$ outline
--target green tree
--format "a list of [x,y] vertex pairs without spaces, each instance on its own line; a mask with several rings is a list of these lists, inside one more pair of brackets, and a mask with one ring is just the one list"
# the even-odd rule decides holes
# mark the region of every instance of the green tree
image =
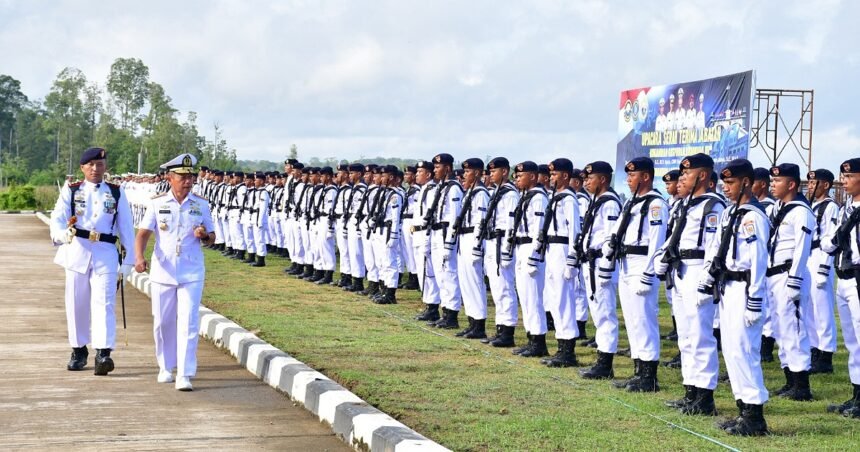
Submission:
[[120,128],[135,134],[138,123],[138,115],[144,106],[149,94],[149,69],[140,59],[130,58],[117,58],[111,66],[106,88],[118,110],[120,124]]
[[87,119],[84,107],[85,91],[87,84],[86,78],[82,72],[75,68],[67,67],[60,72],[45,99],[45,105],[48,115],[48,130],[56,135],[57,149],[57,159],[67,162],[67,171],[72,172],[74,155],[81,152],[90,142],[91,133],[87,129]]
[[290,150],[288,156],[288,158],[293,159],[298,159],[298,150],[296,145],[295,144],[291,144]]
[[10,76],[6,75],[0,74],[0,145],[0,151],[2,151],[2,145],[11,150],[13,141],[9,138],[12,134],[16,121],[16,117],[20,110],[24,107],[28,100],[26,96],[21,91],[20,82]]

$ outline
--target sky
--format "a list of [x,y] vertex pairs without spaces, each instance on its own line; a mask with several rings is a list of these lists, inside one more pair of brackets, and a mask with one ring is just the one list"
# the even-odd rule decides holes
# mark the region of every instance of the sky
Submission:
[[[860,154],[856,82],[860,73],[860,2],[834,0],[808,1],[506,1],[388,0],[366,1],[212,1],[206,0],[90,1],[0,0],[0,72],[21,80],[24,93],[31,99],[44,98],[57,74],[67,65],[81,69],[89,79],[104,85],[111,63],[118,57],[140,58],[150,69],[151,79],[163,85],[179,111],[196,110],[201,133],[211,137],[216,122],[240,159],[283,160],[294,142],[302,159],[335,157],[349,160],[376,156],[427,159],[442,151],[458,158],[506,156],[514,163],[528,159],[541,162],[568,156],[578,167],[595,160],[615,161],[619,93],[625,89],[696,80],[755,69],[758,88],[815,89],[813,166],[835,169],[841,161]],[[749,159],[759,166],[770,165],[762,149],[751,149]],[[791,147],[779,161],[804,164]]]

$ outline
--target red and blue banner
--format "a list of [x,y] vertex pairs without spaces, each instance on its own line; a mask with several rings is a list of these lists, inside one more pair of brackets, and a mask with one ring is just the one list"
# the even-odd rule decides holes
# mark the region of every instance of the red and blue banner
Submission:
[[621,92],[618,117],[618,138],[614,187],[620,191],[626,191],[624,165],[635,157],[648,156],[655,162],[655,179],[660,182],[663,174],[672,169],[677,169],[684,157],[701,152],[708,154],[715,160],[717,173],[732,159],[748,157],[751,109],[754,91],[754,70],[735,74],[703,80],[627,90]]

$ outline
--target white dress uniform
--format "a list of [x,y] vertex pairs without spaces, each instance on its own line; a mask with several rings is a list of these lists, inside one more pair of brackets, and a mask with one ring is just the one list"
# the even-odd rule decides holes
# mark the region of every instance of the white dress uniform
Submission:
[[[581,270],[581,263],[575,264],[579,269],[575,278],[572,293],[574,299],[576,312],[576,319],[579,325],[581,337],[585,337],[585,323],[587,322],[589,313],[587,293],[586,293],[584,276]],[[579,230],[581,233],[585,215],[591,203],[591,199],[585,190],[580,190],[576,195],[580,215]]]
[[291,260],[301,265],[307,265],[309,262],[306,258],[306,252],[305,243],[303,239],[303,210],[306,204],[306,198],[311,188],[311,184],[304,182],[298,182],[295,190],[293,194],[292,204],[292,208],[290,212],[290,226],[292,241]]
[[460,290],[456,250],[456,241],[453,226],[460,212],[463,195],[463,188],[454,178],[438,183],[434,192],[435,210],[430,212],[433,216],[433,221],[430,227],[430,261],[433,267],[433,271],[437,279],[442,309],[459,312],[462,305],[462,296]]
[[457,229],[455,238],[458,242],[457,249],[457,270],[464,307],[467,317],[473,320],[485,320],[487,316],[487,292],[484,277],[484,270],[483,255],[473,253],[474,248],[479,248],[479,225],[486,214],[489,201],[489,197],[486,187],[476,184],[465,193],[461,211],[457,221]]
[[220,237],[226,248],[232,248],[232,241],[230,231],[229,218],[228,220],[229,212],[229,205],[230,193],[233,187],[229,183],[225,183],[220,192],[219,195],[218,203],[220,207],[217,217],[217,221],[220,225],[221,232],[223,237]]
[[811,277],[807,265],[811,247],[812,235],[815,220],[805,198],[801,197],[783,205],[781,201],[775,206],[769,244],[769,257],[767,274],[768,300],[772,329],[779,348],[778,354],[782,367],[794,372],[808,371],[811,365],[810,346],[805,323],[809,309],[809,295],[811,287]]
[[345,218],[346,224],[351,275],[356,285],[359,284],[366,274],[366,270],[363,251],[364,245],[361,235],[361,229],[360,225],[362,221],[361,211],[365,202],[365,196],[367,189],[367,185],[360,181],[352,187],[351,191],[346,204],[348,208]]
[[333,272],[336,267],[335,238],[335,221],[333,215],[336,203],[337,189],[336,185],[327,185],[319,190],[317,194],[313,212],[314,219],[312,225],[314,232],[313,236],[314,238],[312,245],[316,247],[316,257],[315,268],[327,272]]
[[832,353],[836,351],[837,339],[834,311],[834,299],[833,256],[826,252],[826,244],[832,243],[837,228],[839,215],[839,207],[831,198],[827,197],[812,203],[812,210],[816,220],[816,225],[813,229],[811,252],[807,264],[808,269],[814,280],[820,275],[825,277],[823,285],[812,284],[810,290],[810,306],[809,313],[806,319],[807,332],[811,347],[822,352]]
[[666,115],[662,114],[661,114],[659,115],[658,115],[655,121],[655,131],[658,132],[662,132],[666,130],[667,128],[667,119]]
[[268,191],[261,187],[254,190],[252,197],[253,201],[249,220],[251,225],[250,230],[252,234],[254,246],[253,247],[257,256],[264,257],[267,255],[268,233],[270,196]]
[[389,251],[387,245],[382,229],[382,225],[386,210],[386,204],[393,188],[381,186],[377,189],[377,196],[373,206],[375,208],[368,215],[368,234],[366,242],[373,248],[374,267],[376,268],[378,282],[383,285],[382,276],[384,269],[389,263],[388,255]]
[[836,296],[836,303],[839,314],[844,343],[849,353],[848,362],[849,377],[852,385],[860,385],[860,302],[858,280],[854,274],[860,266],[860,217],[860,201],[849,201],[840,209],[838,233],[842,231],[845,249],[841,249],[840,240],[840,233],[836,235],[831,243],[821,242],[822,248],[825,252],[838,253],[835,263],[838,282]]
[[[653,190],[641,197],[628,199],[624,209],[629,209],[630,215],[626,225],[616,222],[613,234],[622,238],[623,247],[620,251],[618,292],[629,340],[632,359],[657,363],[660,355],[660,339],[658,319],[658,308],[659,283],[655,276],[654,267],[654,260],[665,241],[668,218],[668,206],[659,191]],[[618,230],[624,225],[625,230]]]
[[377,220],[378,233],[378,240],[380,244],[378,260],[379,272],[379,280],[386,288],[393,289],[397,288],[402,265],[400,248],[402,228],[401,219],[401,211],[403,206],[404,194],[402,188],[397,187],[386,190],[384,197],[381,201],[380,214]]
[[247,188],[244,183],[238,182],[232,189],[231,194],[231,198],[228,209],[228,217],[229,221],[231,242],[234,250],[238,252],[244,252],[246,248],[245,239],[244,228],[242,224],[242,215],[243,207],[247,193]]
[[[760,356],[762,318],[750,323],[745,311],[762,313],[762,307],[767,301],[767,287],[766,274],[768,263],[769,222],[761,205],[754,200],[750,203],[732,206],[721,213],[719,237],[729,237],[729,243],[721,245],[721,238],[711,241],[706,252],[706,270],[718,259],[721,246],[725,249],[725,271],[721,271],[722,289],[720,280],[716,282],[720,296],[719,307],[722,336],[722,351],[730,379],[733,396],[745,404],[762,405],[768,400],[768,392],[764,385]],[[732,214],[739,209],[736,222],[731,224]],[[709,275],[703,273],[702,278],[706,279]]]
[[292,210],[294,207],[293,198],[298,182],[291,174],[285,182],[285,187],[281,203],[281,214],[280,219],[284,242],[283,247],[287,249],[288,256],[291,262],[298,264],[294,259],[293,253],[294,243],[294,226],[292,214]]
[[491,293],[495,308],[495,325],[500,326],[515,327],[518,322],[518,306],[519,302],[515,282],[516,278],[513,260],[503,259],[502,255],[507,246],[506,240],[513,232],[514,211],[519,203],[520,197],[519,191],[509,181],[500,186],[495,188],[488,207],[484,248],[484,266],[488,279]]
[[176,367],[178,377],[192,377],[196,375],[197,366],[196,353],[199,329],[199,309],[203,290],[205,273],[204,258],[199,239],[194,236],[194,229],[201,225],[209,232],[213,231],[207,203],[199,197],[190,193],[180,204],[171,192],[154,197],[141,224],[141,229],[153,231],[155,238],[150,275],[152,301],[153,325],[157,361],[161,370],[169,372]]
[[366,277],[370,285],[378,284],[379,278],[379,270],[377,266],[375,252],[379,249],[374,247],[371,236],[372,236],[370,221],[375,212],[383,191],[382,187],[375,184],[370,184],[364,194],[364,198],[362,204],[363,208],[360,212],[360,238],[363,244],[362,248],[363,250],[364,265],[366,269]]
[[686,110],[682,107],[680,107],[674,111],[674,130],[682,130],[685,128],[687,115]]
[[402,223],[401,246],[402,258],[407,273],[417,275],[417,271],[416,258],[413,245],[413,237],[412,226],[416,225],[415,218],[415,213],[418,200],[419,188],[415,183],[406,190],[404,205],[402,212]]
[[[135,259],[134,244],[134,232],[131,213],[125,194],[119,187],[103,182],[93,183],[85,181],[63,187],[51,215],[51,236],[55,244],[59,246],[54,262],[66,269],[65,300],[69,344],[76,349],[91,344],[96,349],[114,349],[116,321],[115,316],[116,282],[120,263],[116,245],[117,237],[127,252],[122,265],[132,265]],[[77,231],[76,237],[69,234],[70,226]]]
[[272,188],[269,209],[269,229],[270,233],[269,238],[269,243],[279,251],[284,248],[282,224],[281,222],[283,197],[285,191],[283,186],[276,185]]
[[506,248],[503,259],[513,259],[516,270],[516,286],[523,315],[523,325],[527,332],[533,336],[545,335],[547,331],[546,309],[543,304],[543,296],[545,277],[545,261],[538,251],[538,239],[545,220],[544,216],[548,202],[548,196],[543,186],[537,186],[522,194],[515,212],[513,235]]
[[[574,192],[570,188],[554,194],[550,200],[550,209],[552,216],[543,220],[550,222],[546,239],[545,266],[545,280],[543,294],[544,307],[552,314],[555,326],[555,339],[572,340],[579,336],[576,300],[573,293],[575,281],[579,279],[579,269],[573,266],[566,272],[568,264],[568,256],[575,245],[575,241],[581,230],[581,217],[578,203]],[[571,279],[565,278],[566,273]]]
[[416,213],[417,217],[413,218],[413,246],[416,263],[416,270],[419,274],[419,285],[422,295],[422,302],[427,305],[439,305],[441,301],[438,283],[430,259],[430,241],[429,232],[424,223],[425,218],[430,208],[435,195],[437,184],[431,181],[420,186]]
[[338,189],[335,199],[334,216],[335,236],[335,240],[340,259],[340,272],[343,278],[352,275],[348,245],[348,236],[345,215],[348,209],[348,204],[352,191],[352,184],[343,184]]

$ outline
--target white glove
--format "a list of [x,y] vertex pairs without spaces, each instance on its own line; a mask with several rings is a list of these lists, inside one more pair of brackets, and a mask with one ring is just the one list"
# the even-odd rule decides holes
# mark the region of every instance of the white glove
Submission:
[[513,256],[502,252],[501,257],[501,267],[506,269],[510,268],[514,261]]
[[653,286],[653,282],[646,282],[643,278],[637,285],[635,291],[637,295],[642,296],[646,295],[651,291]]
[[597,275],[597,281],[600,287],[604,287],[609,285],[612,281],[612,273],[602,271],[598,270]]
[[699,281],[699,285],[700,287],[704,286],[708,287],[712,287],[715,282],[715,280],[710,274],[707,270],[702,273],[702,275]]
[[697,290],[697,295],[696,302],[699,307],[703,306],[714,301],[713,294],[710,287],[700,283]]
[[484,256],[483,251],[482,249],[478,248],[473,248],[471,254],[471,261],[473,265],[478,263],[482,261]]
[[574,266],[568,265],[566,265],[563,274],[564,279],[570,281],[568,280],[574,279],[577,275],[577,270]]
[[746,327],[751,327],[758,323],[762,318],[762,311],[755,312],[748,309],[744,311],[744,320]]
[[532,265],[530,264],[526,266],[528,275],[530,276],[534,276],[536,275],[538,271],[538,267],[536,265]]
[[823,288],[826,284],[828,280],[829,275],[827,274],[816,273],[814,277],[814,282],[816,287],[820,289],[821,288]]
[[786,297],[787,295],[789,301],[793,301],[800,300],[801,294],[801,293],[800,289],[792,286],[786,286]]
[[66,229],[66,230],[63,237],[63,242],[68,244],[72,243],[73,240],[75,236],[75,233],[73,232],[73,228],[70,227]]
[[613,252],[612,248],[610,246],[610,241],[607,240],[602,246],[601,250],[603,257],[607,257],[611,255]]
[[662,259],[655,259],[654,264],[654,270],[656,275],[665,275],[668,271],[668,267],[669,267],[668,263],[666,263],[662,262]]

